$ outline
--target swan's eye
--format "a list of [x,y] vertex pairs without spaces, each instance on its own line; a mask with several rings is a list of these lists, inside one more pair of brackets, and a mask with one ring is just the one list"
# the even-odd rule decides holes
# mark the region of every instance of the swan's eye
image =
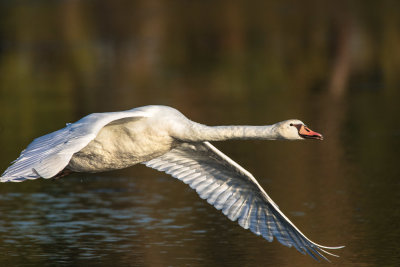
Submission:
[[294,126],[293,123],[290,123],[290,126]]

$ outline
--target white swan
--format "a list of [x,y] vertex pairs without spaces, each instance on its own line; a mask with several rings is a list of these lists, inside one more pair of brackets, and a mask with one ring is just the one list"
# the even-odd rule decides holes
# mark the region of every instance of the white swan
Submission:
[[222,211],[228,218],[239,223],[243,228],[248,229],[270,241],[275,237],[282,244],[289,247],[293,246],[302,254],[308,253],[314,258],[320,257],[327,260],[322,252],[335,256],[323,249],[338,249],[343,247],[327,247],[314,243],[298,230],[294,224],[284,215],[251,174],[208,142],[235,139],[259,139],[272,140],[277,139],[300,140],[307,138],[322,140],[322,135],[310,130],[300,120],[289,120],[266,126],[218,126],[212,127],[193,122],[175,109],[165,106],[145,106],[122,112],[98,113],[91,114],[72,124],[68,124],[65,128],[35,139],[0,177],[1,182],[17,182],[41,178],[60,177],[70,172],[98,172],[123,168],[139,163],[169,174],[187,184],[217,209]]

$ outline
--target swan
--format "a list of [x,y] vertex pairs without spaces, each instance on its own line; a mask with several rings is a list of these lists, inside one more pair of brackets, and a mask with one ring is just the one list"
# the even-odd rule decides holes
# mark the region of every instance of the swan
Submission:
[[238,221],[239,225],[272,242],[274,237],[285,246],[294,247],[303,254],[307,253],[315,259],[321,258],[327,260],[324,253],[337,257],[325,249],[340,249],[344,246],[331,247],[323,246],[310,240],[287,218],[250,173],[211,144],[210,141],[221,141],[235,139],[250,139],[273,140],[281,139],[294,140],[314,139],[323,140],[322,135],[311,130],[300,120],[288,120],[265,126],[207,126],[190,120],[177,110],[167,106],[151,105],[120,112],[96,113],[91,114],[74,123],[69,124],[64,128],[35,139],[5,171],[0,178],[1,182],[18,182],[40,178],[58,178],[73,172],[87,172],[92,173],[124,168],[139,163],[171,175],[187,184],[197,192],[200,196],[233,221]]

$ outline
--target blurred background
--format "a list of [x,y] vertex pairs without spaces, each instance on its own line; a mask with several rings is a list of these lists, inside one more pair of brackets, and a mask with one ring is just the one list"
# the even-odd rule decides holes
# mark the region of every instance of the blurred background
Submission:
[[[4,170],[34,138],[60,128],[90,113],[123,110],[150,104],[172,105],[193,120],[210,125],[227,124],[269,124],[289,118],[300,118],[312,129],[324,134],[324,142],[282,142],[234,141],[214,144],[255,175],[261,184],[289,218],[313,241],[328,246],[345,245],[331,266],[396,266],[400,263],[399,230],[395,223],[399,221],[400,190],[398,160],[400,129],[400,28],[400,1],[176,1],[144,0],[130,1],[64,0],[10,1],[0,1],[0,173]],[[276,242],[270,243],[231,222],[199,197],[187,186],[162,173],[137,166],[128,169],[104,174],[74,175],[55,181],[41,180],[16,184],[0,184],[0,263],[11,265],[81,265],[92,264],[142,266],[224,266],[313,266],[314,260]]]

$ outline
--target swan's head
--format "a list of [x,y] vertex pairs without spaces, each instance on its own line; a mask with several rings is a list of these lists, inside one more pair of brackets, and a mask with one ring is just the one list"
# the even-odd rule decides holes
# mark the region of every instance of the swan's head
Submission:
[[280,122],[274,125],[277,132],[283,139],[294,140],[312,139],[323,140],[323,136],[319,133],[313,131],[306,126],[302,121],[293,119],[294,120],[288,120]]

